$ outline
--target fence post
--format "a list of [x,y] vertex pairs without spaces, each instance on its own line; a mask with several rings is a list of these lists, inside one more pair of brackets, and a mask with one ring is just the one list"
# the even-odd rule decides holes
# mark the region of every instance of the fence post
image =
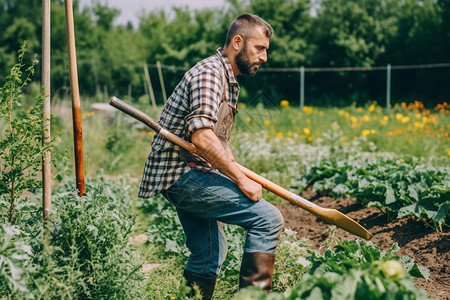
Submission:
[[386,107],[388,110],[391,106],[391,70],[391,64],[388,64],[387,67],[387,72],[386,93]]
[[157,107],[156,102],[152,85],[149,72],[148,70],[148,66],[145,62],[144,67],[144,72],[150,95],[150,98],[154,109],[158,108]]
[[304,92],[305,70],[304,66],[301,66],[300,69],[300,108],[303,112],[304,104]]
[[159,78],[162,92],[163,100],[164,103],[168,102],[167,101],[167,97],[165,87],[163,75],[162,70],[161,62],[158,60],[157,62],[157,66]]

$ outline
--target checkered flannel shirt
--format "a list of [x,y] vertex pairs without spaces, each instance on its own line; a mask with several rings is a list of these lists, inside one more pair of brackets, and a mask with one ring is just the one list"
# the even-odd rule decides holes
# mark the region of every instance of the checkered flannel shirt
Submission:
[[[196,130],[204,128],[213,128],[217,120],[217,112],[223,96],[230,105],[236,108],[239,91],[239,86],[234,76],[230,62],[223,49],[219,48],[216,54],[199,62],[186,73],[169,98],[162,112],[158,123],[164,128],[188,141]],[[192,167],[182,159],[180,152],[181,148],[158,134],[154,137],[151,152],[147,159],[139,191],[139,197],[146,198],[153,196],[163,190],[167,189]],[[224,82],[222,74],[225,74],[229,89],[224,92]]]

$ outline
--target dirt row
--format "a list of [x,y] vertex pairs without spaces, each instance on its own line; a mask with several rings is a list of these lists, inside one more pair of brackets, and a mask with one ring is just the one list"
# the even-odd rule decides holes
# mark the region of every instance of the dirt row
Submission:
[[[396,241],[401,248],[397,254],[398,256],[407,255],[413,258],[416,263],[430,270],[430,277],[428,281],[421,279],[415,279],[416,286],[426,290],[431,298],[450,300],[450,233],[448,229],[438,233],[426,226],[423,222],[410,219],[404,219],[388,221],[387,216],[378,209],[365,207],[356,203],[356,199],[348,197],[337,199],[317,194],[309,190],[304,193],[303,197],[323,207],[336,209],[347,215],[362,225],[373,234],[372,242],[377,245],[384,251],[388,250]],[[318,249],[324,243],[328,236],[324,232],[330,225],[297,206],[287,203],[277,204],[285,219],[285,227],[297,231],[300,238],[308,238],[311,242],[311,248]],[[338,228],[335,232],[335,236],[341,240],[359,238]]]

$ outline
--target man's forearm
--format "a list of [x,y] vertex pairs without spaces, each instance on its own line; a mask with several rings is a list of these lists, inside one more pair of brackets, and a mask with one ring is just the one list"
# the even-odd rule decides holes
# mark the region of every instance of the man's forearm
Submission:
[[219,170],[235,182],[239,182],[241,180],[246,177],[240,170],[234,162],[234,158],[232,154],[230,149],[224,149],[220,141],[211,129],[202,129],[195,131],[191,138],[192,142],[196,147],[200,155],[213,165],[213,166]]

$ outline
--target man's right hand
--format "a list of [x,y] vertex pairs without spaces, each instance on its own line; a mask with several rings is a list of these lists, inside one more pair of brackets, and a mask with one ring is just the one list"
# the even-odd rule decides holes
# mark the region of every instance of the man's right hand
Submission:
[[262,196],[262,186],[258,183],[246,177],[245,179],[241,180],[237,184],[240,190],[251,200],[256,202],[257,201],[261,200]]

